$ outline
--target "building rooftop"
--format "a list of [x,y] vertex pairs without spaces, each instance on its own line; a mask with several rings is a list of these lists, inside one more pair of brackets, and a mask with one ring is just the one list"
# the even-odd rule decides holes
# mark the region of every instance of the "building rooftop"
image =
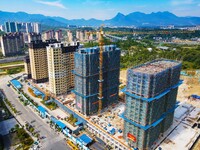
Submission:
[[20,82],[18,80],[14,79],[10,81],[14,86],[18,89],[22,88],[22,86]]
[[20,36],[24,35],[20,32],[11,32],[9,33],[3,34],[2,37],[10,37]]
[[43,113],[47,112],[45,108],[41,106],[38,106],[38,110]]
[[155,74],[163,71],[169,68],[170,68],[180,65],[180,62],[176,61],[168,60],[154,60],[156,61],[149,62],[142,65],[136,67],[132,69],[135,72],[150,74]]
[[[97,46],[96,47],[84,48],[80,48],[78,51],[78,53],[83,54],[92,54],[99,53],[100,48]],[[104,47],[103,45],[103,50],[104,52],[108,51],[121,50],[118,48],[116,48],[116,45],[105,45]]]
[[82,143],[83,141],[84,145],[87,145],[92,142],[92,139],[88,136],[86,134],[82,134],[79,138],[81,141]]

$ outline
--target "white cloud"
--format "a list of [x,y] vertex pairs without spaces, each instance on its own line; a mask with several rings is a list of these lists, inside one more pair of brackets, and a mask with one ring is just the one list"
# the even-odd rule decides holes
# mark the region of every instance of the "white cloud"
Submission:
[[56,7],[64,9],[68,9],[59,1],[48,1],[40,0],[36,0],[35,2],[47,5]]

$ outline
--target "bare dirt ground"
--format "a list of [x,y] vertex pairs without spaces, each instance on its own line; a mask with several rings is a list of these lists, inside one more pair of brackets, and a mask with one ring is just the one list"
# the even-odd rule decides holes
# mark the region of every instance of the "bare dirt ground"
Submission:
[[200,95],[200,81],[199,83],[198,78],[193,77],[181,76],[181,79],[185,81],[183,83],[179,88],[178,93],[177,100],[182,102],[183,101],[193,105],[193,106],[198,107],[200,108],[200,100],[194,100],[191,98],[188,97],[192,95],[192,94],[199,95]]
[[124,84],[126,84],[126,80],[127,76],[126,77],[127,73],[127,70],[121,70],[120,73],[120,82]]

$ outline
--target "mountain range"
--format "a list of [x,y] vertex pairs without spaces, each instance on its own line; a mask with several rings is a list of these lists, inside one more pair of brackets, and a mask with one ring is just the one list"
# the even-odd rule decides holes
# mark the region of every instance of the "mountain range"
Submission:
[[110,19],[106,20],[101,20],[95,19],[93,18],[88,20],[82,19],[71,19],[71,20],[60,17],[54,17],[46,16],[39,14],[30,14],[23,12],[15,12],[17,13],[12,12],[8,12],[0,11],[0,24],[4,24],[4,22],[8,21],[29,22],[38,22],[44,25],[53,26],[63,26],[63,27],[67,25],[88,26],[99,26],[103,24],[107,26],[166,26],[168,25],[183,26],[200,25],[200,17],[181,17],[177,16],[172,13],[166,11],[164,12],[159,12],[147,14],[139,12],[134,12],[127,15],[125,15],[121,13],[119,13],[114,17]]

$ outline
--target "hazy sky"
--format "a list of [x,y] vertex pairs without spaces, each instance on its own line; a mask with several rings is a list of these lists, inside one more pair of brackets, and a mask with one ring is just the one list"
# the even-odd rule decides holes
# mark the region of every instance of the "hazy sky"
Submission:
[[200,0],[0,0],[0,10],[13,12],[22,11],[29,13],[36,14],[42,14],[50,16],[60,16],[69,19],[85,18],[86,19],[92,18],[103,19],[109,19],[115,16],[119,12],[126,14],[137,11],[148,13],[160,11],[169,11],[179,16],[200,16]]

